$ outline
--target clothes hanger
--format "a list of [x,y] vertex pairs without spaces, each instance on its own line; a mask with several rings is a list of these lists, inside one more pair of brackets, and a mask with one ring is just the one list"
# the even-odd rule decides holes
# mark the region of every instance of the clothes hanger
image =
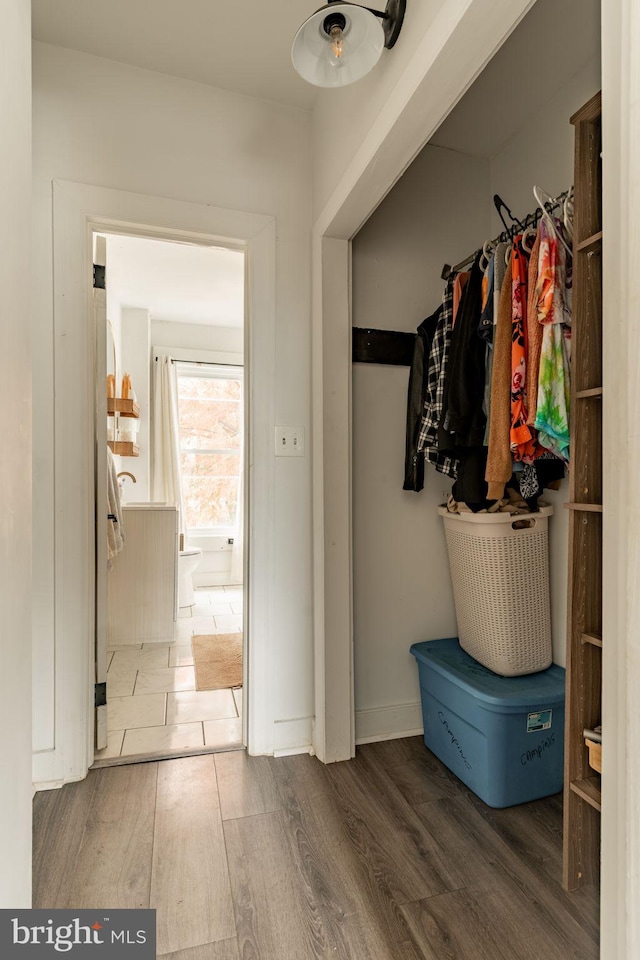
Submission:
[[[496,210],[504,226],[507,233],[510,234],[514,225],[517,225],[520,230],[524,229],[523,225],[512,213],[506,204],[498,194],[495,194],[493,199]],[[501,210],[503,209],[512,222],[511,226],[508,225]]]
[[553,207],[556,202],[554,198],[540,187],[534,184],[533,193],[535,198],[542,212],[542,218],[547,224],[551,230],[555,238],[560,241],[570,257],[572,253],[571,248],[558,230],[548,207]]
[[526,252],[530,253],[535,241],[537,234],[537,228],[535,224],[535,218],[528,215],[525,221],[525,228],[520,243],[521,248]]
[[492,240],[486,240],[482,247],[482,253],[479,264],[481,269],[484,271],[488,266],[495,252],[496,251]]

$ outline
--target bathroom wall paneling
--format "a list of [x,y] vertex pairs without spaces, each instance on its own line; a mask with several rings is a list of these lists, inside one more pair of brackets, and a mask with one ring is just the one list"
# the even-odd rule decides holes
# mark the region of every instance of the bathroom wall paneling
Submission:
[[112,559],[112,568],[107,577],[107,640],[109,646],[128,644],[138,645],[142,642],[171,642],[174,637],[174,625],[177,613],[178,541],[178,515],[176,507],[150,506],[138,507],[133,505],[123,507],[123,518],[126,548]]

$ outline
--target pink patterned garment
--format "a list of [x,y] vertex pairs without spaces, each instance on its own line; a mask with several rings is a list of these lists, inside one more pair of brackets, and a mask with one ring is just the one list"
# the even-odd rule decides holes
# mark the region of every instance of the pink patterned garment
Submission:
[[521,248],[522,235],[514,237],[512,257],[512,357],[511,408],[510,446],[514,460],[530,464],[539,454],[535,433],[527,424],[526,388],[527,324],[527,289],[529,257]]

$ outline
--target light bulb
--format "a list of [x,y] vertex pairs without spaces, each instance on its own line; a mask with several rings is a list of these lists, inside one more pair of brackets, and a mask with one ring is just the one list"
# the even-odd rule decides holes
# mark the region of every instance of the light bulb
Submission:
[[344,39],[342,27],[334,23],[329,32],[329,61],[332,66],[339,67],[343,65],[344,61]]

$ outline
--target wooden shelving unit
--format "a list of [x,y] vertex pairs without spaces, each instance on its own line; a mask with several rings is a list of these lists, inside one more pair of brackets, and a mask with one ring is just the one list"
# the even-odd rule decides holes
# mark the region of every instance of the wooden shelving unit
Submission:
[[108,446],[112,451],[116,455],[128,457],[139,457],[139,449],[138,445],[130,441],[107,441]]
[[[139,419],[140,415],[140,408],[138,403],[132,399],[127,399],[107,397],[107,417],[115,417],[115,425],[113,429],[113,434],[118,437],[118,424],[119,418]],[[114,454],[126,457],[139,457],[139,449],[138,445],[131,441],[115,440],[108,440],[108,445]]]
[[601,97],[599,93],[570,119],[575,128],[575,206],[574,227],[570,493],[569,512],[569,560],[565,753],[563,882],[566,889],[599,883],[601,780],[590,766],[583,731],[601,723],[602,647],[607,643],[602,634],[602,284]]
[[127,418],[134,418],[138,419],[140,415],[140,408],[138,403],[131,399],[113,398],[107,397],[107,416],[118,415]]

